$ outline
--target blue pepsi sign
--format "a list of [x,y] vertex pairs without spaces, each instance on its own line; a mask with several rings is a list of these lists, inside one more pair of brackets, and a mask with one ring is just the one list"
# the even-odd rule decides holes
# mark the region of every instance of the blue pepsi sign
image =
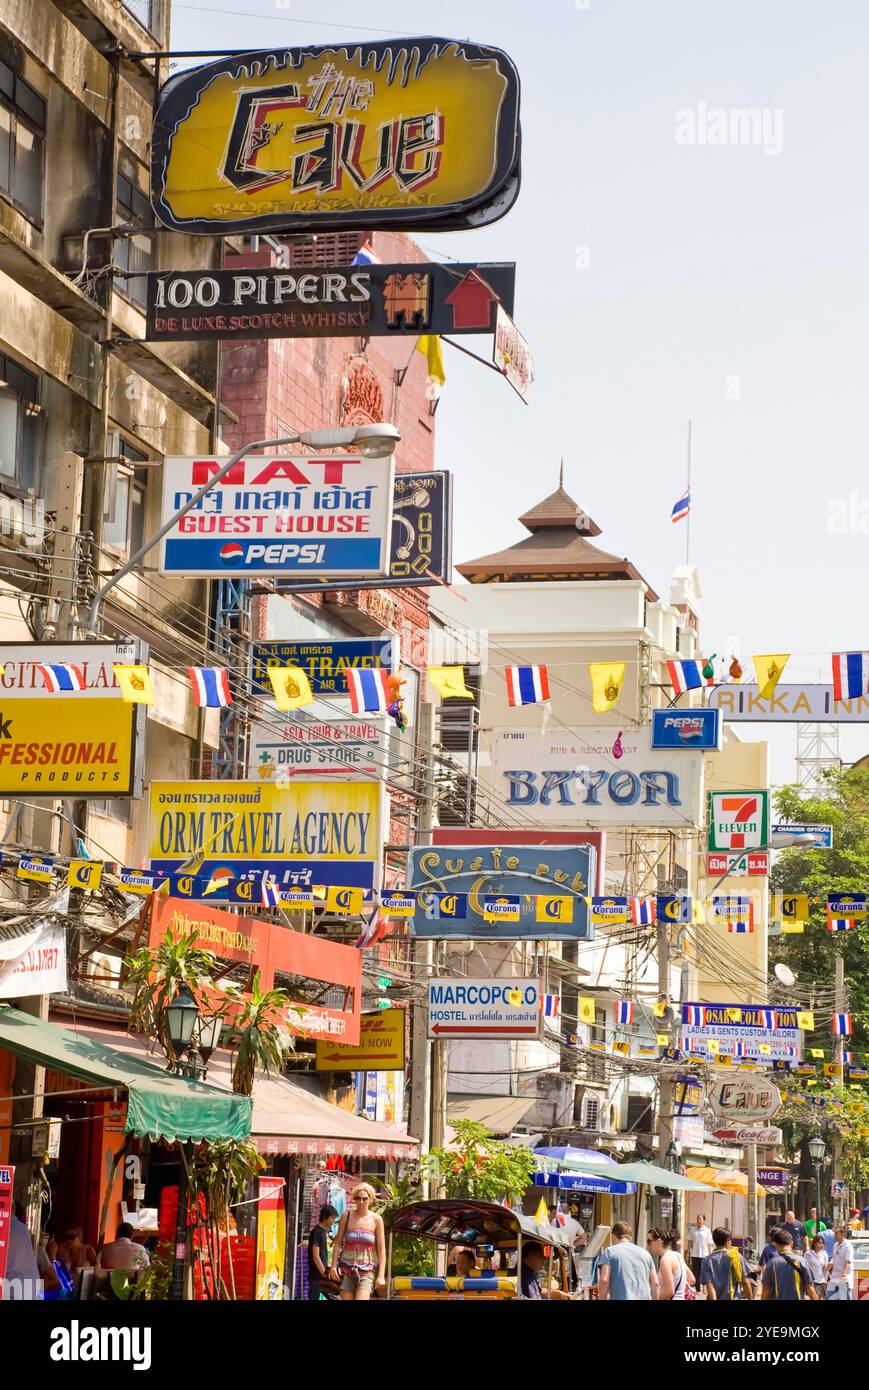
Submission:
[[687,709],[665,708],[652,711],[651,747],[656,748],[698,750],[719,749],[721,733],[720,714],[718,709]]

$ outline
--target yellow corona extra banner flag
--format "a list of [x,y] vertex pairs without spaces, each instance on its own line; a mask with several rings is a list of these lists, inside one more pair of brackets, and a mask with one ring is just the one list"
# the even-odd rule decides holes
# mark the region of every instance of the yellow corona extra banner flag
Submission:
[[91,891],[95,891],[100,887],[103,871],[103,862],[84,859],[73,859],[69,863],[67,881],[69,887]]
[[536,921],[541,922],[549,922],[572,923],[574,914],[574,899],[569,896],[542,896],[538,895],[535,899],[536,909]]
[[0,741],[0,796],[8,797],[22,794],[76,796],[81,798],[131,795],[134,789],[134,744],[137,707],[118,699],[86,699],[71,695],[53,700],[50,705],[42,698],[18,698],[3,703],[3,729],[5,736]]
[[[152,198],[162,220],[172,229],[205,234],[278,230],[432,226],[449,215],[449,226],[465,226],[471,210],[491,203],[515,171],[518,160],[518,79],[512,61],[498,49],[432,37],[326,47],[254,52],[209,63],[176,75],[161,91],[152,134]],[[494,211],[477,213],[482,222],[494,219]]]
[[809,899],[807,894],[772,893],[771,912],[772,919],[783,923],[804,923],[808,921],[810,916]]
[[362,911],[363,897],[363,890],[359,888],[350,888],[328,887],[326,897],[326,910],[339,914],[357,914]]
[[350,782],[337,780],[297,781],[283,786],[261,781],[159,782],[150,784],[150,869],[168,873],[184,868],[193,856],[203,856],[198,874],[205,879],[219,869],[224,880],[266,871],[280,888],[317,886],[366,889],[378,887],[382,844],[381,784],[373,781]]

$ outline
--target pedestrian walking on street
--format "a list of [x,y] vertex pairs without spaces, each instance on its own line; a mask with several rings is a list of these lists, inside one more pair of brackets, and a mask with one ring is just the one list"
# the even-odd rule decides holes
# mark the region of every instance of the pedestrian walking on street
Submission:
[[386,1258],[383,1218],[371,1211],[371,1204],[376,1194],[369,1184],[361,1183],[351,1194],[354,1205],[342,1215],[333,1250],[332,1265],[335,1277],[341,1280],[341,1301],[369,1301],[375,1286],[384,1286]]
[[660,1286],[659,1299],[663,1301],[684,1301],[688,1295],[688,1290],[697,1286],[694,1272],[689,1268],[678,1249],[678,1232],[667,1228],[651,1228],[647,1238],[647,1248],[651,1254],[659,1258],[658,1274]]
[[689,1248],[691,1267],[696,1281],[699,1285],[701,1279],[701,1270],[702,1260],[714,1250],[714,1244],[711,1230],[706,1224],[705,1215],[701,1213],[697,1215],[696,1224],[689,1230]]
[[308,1244],[308,1301],[320,1301],[323,1281],[329,1278],[328,1232],[338,1217],[338,1213],[333,1206],[327,1204],[321,1206],[317,1223],[310,1232]]
[[617,1222],[612,1226],[610,1246],[601,1253],[598,1262],[598,1281],[596,1287],[598,1299],[610,1299],[614,1301],[656,1301],[659,1296],[660,1283],[651,1255],[631,1241],[632,1229],[627,1223]]
[[848,1238],[845,1226],[839,1225],[834,1228],[836,1241],[830,1261],[826,1298],[830,1301],[850,1301],[853,1296],[854,1274],[854,1258],[853,1245]]
[[808,1247],[808,1242],[806,1228],[802,1222],[797,1221],[793,1210],[788,1210],[785,1215],[785,1220],[780,1229],[787,1230],[791,1236],[794,1251],[798,1254],[803,1253]]
[[810,1210],[809,1218],[805,1221],[805,1230],[809,1241],[812,1242],[814,1238],[826,1229],[825,1223],[819,1219],[817,1207],[812,1206]]
[[740,1297],[748,1301],[754,1300],[753,1286],[738,1250],[732,1248],[730,1232],[726,1228],[718,1227],[713,1230],[714,1251],[702,1261],[701,1280],[708,1299],[714,1301],[734,1301]]
[[810,1248],[805,1256],[819,1299],[823,1300],[826,1295],[826,1290],[829,1268],[829,1258],[826,1252],[823,1236],[819,1233],[812,1239]]
[[808,1267],[802,1255],[796,1254],[793,1248],[793,1238],[789,1230],[780,1228],[773,1232],[773,1242],[777,1248],[777,1253],[765,1266],[761,1280],[761,1299],[765,1301],[799,1301],[807,1298],[812,1301],[818,1301],[818,1296]]

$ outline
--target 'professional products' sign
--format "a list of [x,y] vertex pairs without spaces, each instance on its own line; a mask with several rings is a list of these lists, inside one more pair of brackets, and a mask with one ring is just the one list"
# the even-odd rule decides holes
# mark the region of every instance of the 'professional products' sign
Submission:
[[[433,472],[425,474],[396,474],[394,484],[392,528],[388,577],[378,584],[378,588],[410,587],[450,582],[452,571],[452,476],[447,472]],[[277,583],[278,592],[309,592],[313,589],[339,590],[358,588],[358,581],[353,578],[292,584],[280,579]]]
[[372,719],[350,718],[333,720],[287,721],[282,727],[265,723],[253,723],[250,733],[249,777],[277,783],[300,775],[345,775],[356,772],[380,778],[384,773],[386,762],[386,728]]
[[162,223],[171,229],[205,235],[297,230],[408,227],[446,228],[485,224],[506,212],[516,197],[519,171],[518,78],[511,60],[498,49],[436,37],[262,51],[228,57],[175,75],[162,86],[152,128],[152,204]]
[[205,856],[196,873],[201,880],[252,880],[265,874],[280,887],[334,886],[372,888],[378,886],[382,837],[381,785],[374,780],[344,781],[334,780],[298,780],[283,786],[253,781],[153,782],[150,789],[150,850],[152,871],[167,873],[176,871],[192,857]]
[[493,331],[497,305],[512,313],[515,264],[403,264],[274,269],[155,272],[148,275],[146,339],[155,341],[336,336],[417,336],[421,333],[452,334],[488,333]]
[[719,711],[715,709],[681,710],[670,708],[652,710],[652,748],[720,749],[722,728]]
[[[589,885],[596,877],[596,849],[589,844],[559,845],[491,845],[482,833],[476,841],[458,847],[438,846],[411,849],[409,853],[407,887],[417,891],[416,911],[408,926],[412,935],[433,939],[592,939],[594,935],[586,900]],[[501,918],[486,907],[499,899],[518,901],[518,914]]]
[[428,1035],[433,1038],[468,1039],[534,1039],[539,1037],[542,1023],[540,980],[507,978],[469,979],[461,977],[430,980],[428,995]]
[[[113,664],[134,664],[147,659],[147,648],[137,641],[110,643],[11,643],[0,647],[0,796],[73,796],[80,798],[121,798],[141,795],[147,706],[124,701],[114,676]],[[71,665],[84,688],[52,691],[41,668],[55,664]]]
[[[387,574],[391,533],[394,459],[320,453],[303,456],[259,456],[242,459],[190,511],[176,521],[161,543],[160,569],[163,573],[215,577],[270,575],[317,577]],[[221,458],[169,458],[163,462],[162,518],[164,523],[220,470]]]
[[760,699],[758,685],[722,685],[708,689],[709,706],[719,709],[723,719],[729,722],[869,722],[869,694],[838,702],[834,698],[832,684],[779,684],[770,698]]
[[294,666],[305,671],[314,696],[349,696],[344,672],[349,668],[395,671],[399,661],[399,645],[397,636],[340,640],[325,639],[312,641],[275,639],[255,643],[252,652],[251,687],[253,693],[273,696],[273,689],[267,674],[268,667]]
[[622,757],[613,756],[614,730],[595,728],[564,729],[544,732],[532,729],[494,729],[492,736],[492,776],[496,795],[513,811],[539,824],[686,827],[699,823],[703,760],[698,752],[651,748],[649,727],[621,732]]

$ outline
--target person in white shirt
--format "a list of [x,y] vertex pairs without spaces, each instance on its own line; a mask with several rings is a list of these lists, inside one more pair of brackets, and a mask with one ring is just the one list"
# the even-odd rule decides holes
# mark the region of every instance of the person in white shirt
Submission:
[[854,1274],[853,1244],[846,1238],[846,1228],[838,1224],[835,1228],[836,1245],[834,1245],[829,1267],[829,1279],[826,1296],[828,1300],[849,1301],[853,1298]]
[[130,1271],[146,1268],[150,1263],[150,1257],[143,1246],[134,1242],[132,1238],[134,1232],[131,1223],[123,1222],[118,1226],[115,1240],[104,1245],[100,1253],[99,1264],[102,1269],[116,1269]]
[[11,1219],[8,1231],[7,1261],[3,1297],[10,1301],[34,1301],[42,1298],[42,1286],[30,1231],[22,1219],[24,1213],[20,1205],[16,1203],[15,1212]]
[[700,1213],[697,1217],[695,1226],[689,1230],[690,1250],[690,1261],[695,1280],[699,1286],[702,1260],[715,1249],[711,1229],[706,1224],[705,1214]]

